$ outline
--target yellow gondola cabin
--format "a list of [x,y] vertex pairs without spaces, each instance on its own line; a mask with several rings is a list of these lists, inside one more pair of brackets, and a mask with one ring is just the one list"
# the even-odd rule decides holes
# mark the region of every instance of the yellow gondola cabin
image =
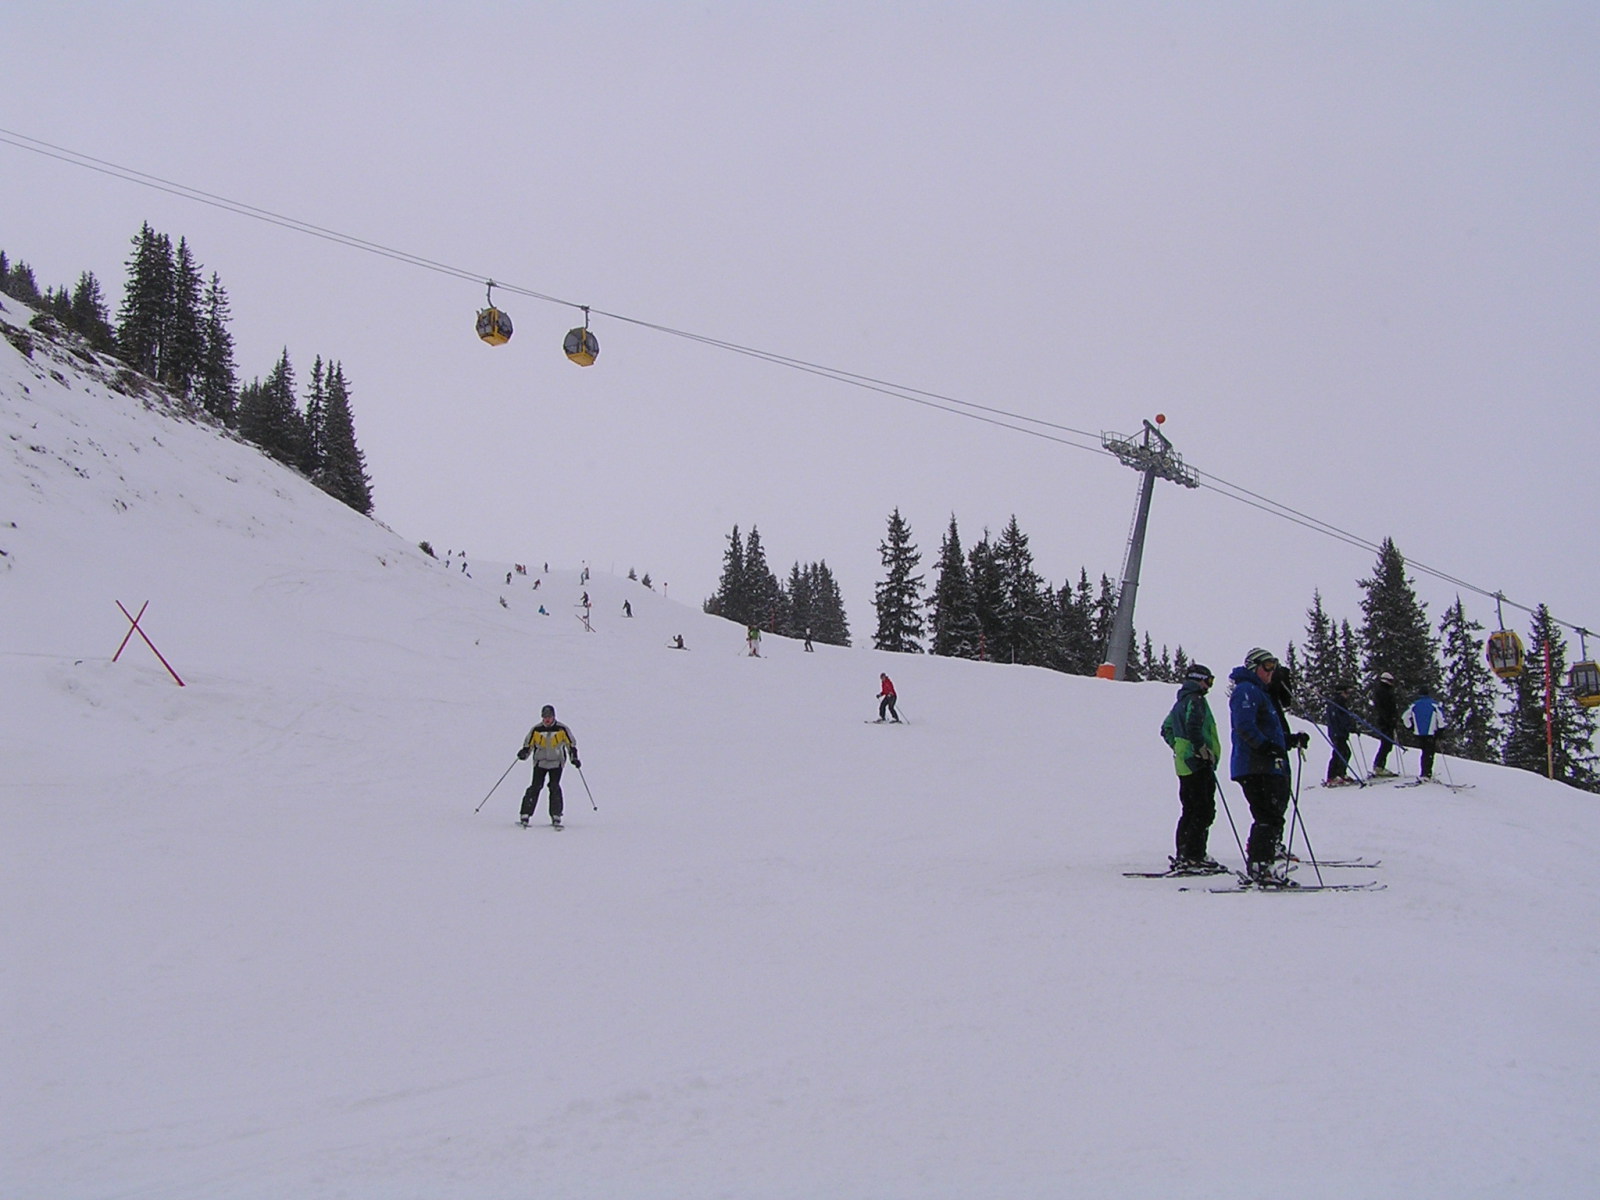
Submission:
[[1515,631],[1502,629],[1490,635],[1487,642],[1486,656],[1490,668],[1498,678],[1505,680],[1514,679],[1523,673],[1525,656],[1522,640]]
[[563,349],[568,359],[581,366],[593,365],[600,351],[597,338],[585,327],[570,329],[564,340]]

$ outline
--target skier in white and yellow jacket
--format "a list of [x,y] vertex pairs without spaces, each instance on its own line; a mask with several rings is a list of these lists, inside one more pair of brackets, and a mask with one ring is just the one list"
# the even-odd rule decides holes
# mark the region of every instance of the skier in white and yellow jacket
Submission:
[[536,807],[540,791],[548,781],[548,810],[552,826],[560,829],[564,807],[560,779],[564,765],[569,757],[574,767],[581,768],[575,738],[570,729],[556,720],[554,706],[546,704],[542,709],[540,721],[529,732],[517,756],[521,760],[533,759],[532,781],[522,800],[520,822],[525,828]]

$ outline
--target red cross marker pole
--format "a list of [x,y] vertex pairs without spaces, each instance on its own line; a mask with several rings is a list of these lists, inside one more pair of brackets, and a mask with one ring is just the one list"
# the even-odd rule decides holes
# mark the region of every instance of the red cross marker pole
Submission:
[[133,635],[137,633],[181,688],[186,685],[140,627],[139,623],[149,605],[148,600],[141,607],[137,615],[130,614],[118,599],[117,607],[130,622],[130,628],[112,659],[115,663]]

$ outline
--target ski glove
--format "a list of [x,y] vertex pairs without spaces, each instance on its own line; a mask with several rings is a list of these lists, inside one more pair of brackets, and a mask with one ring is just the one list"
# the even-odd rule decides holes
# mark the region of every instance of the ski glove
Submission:
[[517,756],[518,760],[526,760],[529,756],[531,750],[525,746],[518,751]]
[[575,769],[581,769],[581,763],[575,754],[570,758]]
[[1310,747],[1310,737],[1308,733],[1302,731],[1291,735],[1289,739],[1289,748],[1297,748],[1304,751]]

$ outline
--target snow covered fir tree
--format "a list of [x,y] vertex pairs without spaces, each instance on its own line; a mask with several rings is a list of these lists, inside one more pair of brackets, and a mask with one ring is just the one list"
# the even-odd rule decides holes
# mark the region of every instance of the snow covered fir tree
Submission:
[[850,646],[849,626],[839,585],[824,559],[802,566],[797,560],[790,570],[787,588],[781,585],[769,566],[759,531],[753,524],[747,539],[736,524],[728,535],[717,591],[702,604],[703,612],[784,636],[802,638],[809,636],[815,643]]
[[264,381],[238,386],[230,298],[216,271],[207,276],[184,237],[174,241],[146,223],[132,240],[122,300],[113,324],[99,283],[91,273],[82,273],[76,287],[40,290],[31,268],[0,251],[0,291],[41,309],[97,352],[115,356],[139,377],[164,389],[184,408],[207,414],[366,516],[372,513],[371,480],[355,434],[350,385],[341,362],[315,363],[309,397],[302,409],[287,347]]
[[879,546],[880,559],[887,572],[886,578],[875,587],[874,603],[877,625],[873,642],[874,648],[897,653],[922,653],[926,627],[923,612],[922,591],[924,576],[915,572],[921,560],[920,552],[912,540],[911,528],[896,508],[890,516],[885,540]]

